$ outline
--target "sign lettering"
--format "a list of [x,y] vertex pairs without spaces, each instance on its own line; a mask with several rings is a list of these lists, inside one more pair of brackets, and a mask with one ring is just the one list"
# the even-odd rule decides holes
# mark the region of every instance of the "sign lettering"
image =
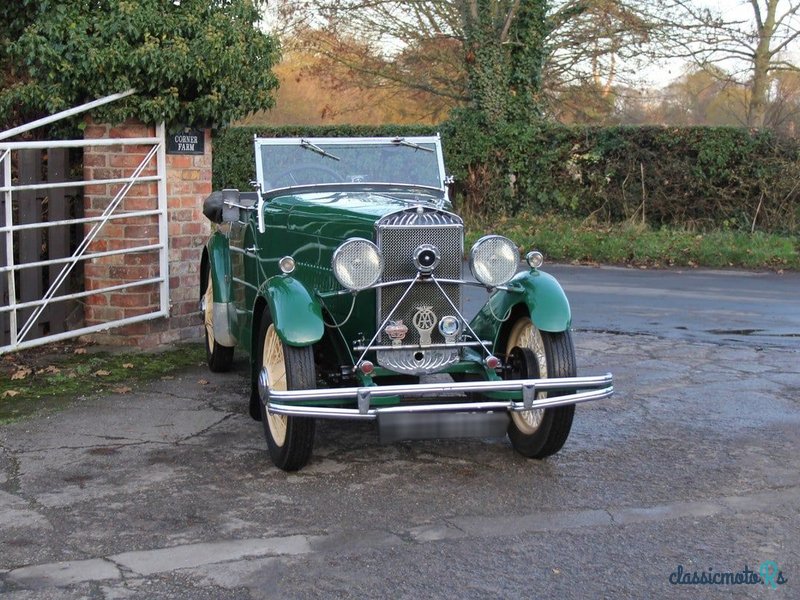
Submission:
[[181,154],[200,155],[204,154],[204,146],[205,136],[203,130],[184,128],[176,132],[169,134],[166,141],[166,150],[167,154]]

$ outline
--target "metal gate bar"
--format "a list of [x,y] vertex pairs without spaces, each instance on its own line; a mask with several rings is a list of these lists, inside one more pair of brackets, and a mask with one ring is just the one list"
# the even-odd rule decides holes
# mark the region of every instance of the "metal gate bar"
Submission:
[[[0,163],[2,175],[0,179],[0,197],[5,201],[4,220],[0,222],[0,234],[3,238],[0,269],[0,282],[4,273],[9,293],[8,306],[0,306],[0,316],[8,312],[10,341],[0,347],[0,354],[11,350],[20,349],[162,317],[169,316],[168,229],[166,187],[166,158],[163,123],[157,125],[154,137],[22,142],[0,142]],[[76,148],[135,145],[151,147],[129,177],[45,183],[12,182],[11,153],[15,151],[60,148]],[[55,331],[36,339],[27,339],[47,306],[56,303],[149,285],[158,285],[159,303],[151,312],[68,331]],[[146,253],[158,251],[158,276],[111,285],[100,288],[57,295],[78,262],[122,254]],[[91,224],[91,228],[69,258],[50,258],[54,254],[47,254],[47,260],[21,260],[15,265],[14,252],[14,234],[41,230],[53,232],[53,227]],[[147,243],[122,249],[88,252],[90,246],[106,223],[117,220],[155,216],[158,226],[158,243]],[[64,200],[64,189],[90,185],[118,185],[122,185],[100,215],[70,219],[62,207],[51,210],[53,201]],[[48,197],[48,221],[14,223],[12,205],[14,194],[22,201],[20,192],[34,192],[39,190],[54,191]],[[157,209],[123,212],[118,210],[133,185],[157,182]],[[17,279],[27,270],[49,268],[49,275],[46,279],[47,291],[38,299],[18,299]],[[34,128],[87,110],[134,93],[130,90],[58,114],[15,129],[0,133],[1,140]],[[66,173],[66,164],[54,164],[52,168],[58,179]],[[141,175],[155,161],[156,175]],[[19,311],[32,311],[27,318]]]
[[[10,149],[0,149],[2,153],[0,156],[0,163],[2,163],[3,173],[4,219],[4,224],[10,228],[13,223],[13,215],[11,185],[12,177]],[[13,265],[13,236],[10,229],[4,234],[5,242],[5,252],[7,264]],[[9,272],[7,276],[7,283],[9,306],[16,302],[16,287],[14,274]],[[10,347],[17,339],[17,330],[16,315],[14,312],[9,321]],[[8,191],[4,190],[8,187]]]
[[[0,190],[6,196],[6,223],[11,223],[0,229],[6,236],[7,266],[0,268],[0,273],[7,272],[10,292],[8,307],[0,307],[0,312],[10,312],[10,344],[0,350],[19,349],[54,341],[50,335],[31,340],[25,340],[44,310],[50,303],[144,285],[141,281],[95,289],[81,295],[55,296],[57,290],[64,282],[78,261],[121,254],[159,251],[159,276],[146,282],[160,284],[160,303],[158,311],[70,331],[70,336],[74,336],[106,330],[110,328],[168,315],[168,279],[164,265],[168,259],[165,235],[160,235],[159,243],[134,246],[122,250],[87,253],[88,248],[104,225],[112,218],[131,218],[143,212],[159,216],[159,233],[166,230],[166,199],[159,198],[159,209],[152,211],[133,211],[129,213],[113,214],[133,185],[150,181],[165,182],[163,167],[159,176],[141,176],[143,172],[155,157],[158,172],[158,154],[163,148],[163,129],[160,125],[162,137],[103,140],[75,140],[47,143],[32,143],[41,147],[80,147],[118,145],[152,145],[130,177],[98,180],[86,180],[63,183],[15,185],[5,184]],[[22,264],[13,264],[13,231],[39,229],[43,223],[13,225],[11,218],[11,195],[13,191],[46,189],[116,183],[123,184],[101,216],[64,221],[93,223],[92,228],[84,238],[70,258],[30,262]],[[57,264],[64,265],[41,300],[17,303],[14,272]],[[5,171],[10,172],[9,151],[30,147],[28,142],[0,144],[5,151],[3,155]],[[19,329],[18,311],[28,307],[36,308]]]

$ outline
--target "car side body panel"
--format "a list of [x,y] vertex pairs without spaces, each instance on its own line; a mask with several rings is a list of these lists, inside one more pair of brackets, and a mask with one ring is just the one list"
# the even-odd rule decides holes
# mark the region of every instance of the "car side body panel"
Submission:
[[496,344],[503,324],[502,320],[518,305],[525,305],[535,326],[543,332],[563,332],[571,327],[571,311],[567,297],[562,288],[555,278],[543,271],[534,270],[517,274],[508,285],[509,291],[502,290],[495,293],[472,320],[471,325],[480,338],[491,340]]

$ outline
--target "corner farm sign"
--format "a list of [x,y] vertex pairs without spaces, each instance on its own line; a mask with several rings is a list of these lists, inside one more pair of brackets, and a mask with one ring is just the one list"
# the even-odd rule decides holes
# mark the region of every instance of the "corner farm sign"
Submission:
[[204,131],[199,129],[183,128],[168,135],[166,141],[166,150],[167,154],[181,154],[200,155],[204,154]]

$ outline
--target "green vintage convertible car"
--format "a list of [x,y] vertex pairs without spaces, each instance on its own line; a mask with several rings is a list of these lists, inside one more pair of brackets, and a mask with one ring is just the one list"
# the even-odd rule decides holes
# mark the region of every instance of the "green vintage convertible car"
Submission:
[[[249,355],[251,384],[250,415],[262,423],[273,464],[286,471],[301,469],[311,458],[316,419],[376,419],[381,440],[508,435],[514,449],[526,457],[543,458],[560,450],[569,435],[576,403],[612,396],[612,375],[577,377],[569,303],[557,280],[540,269],[543,255],[533,250],[526,255],[527,268],[522,270],[518,245],[503,236],[485,235],[465,254],[463,220],[452,212],[439,136],[395,138],[255,138],[255,193],[226,190],[212,194],[204,204],[204,214],[217,224],[202,254],[200,304],[206,332],[208,365],[213,372],[231,367],[235,347]],[[477,313],[468,318],[463,309],[469,285],[489,291]]]

